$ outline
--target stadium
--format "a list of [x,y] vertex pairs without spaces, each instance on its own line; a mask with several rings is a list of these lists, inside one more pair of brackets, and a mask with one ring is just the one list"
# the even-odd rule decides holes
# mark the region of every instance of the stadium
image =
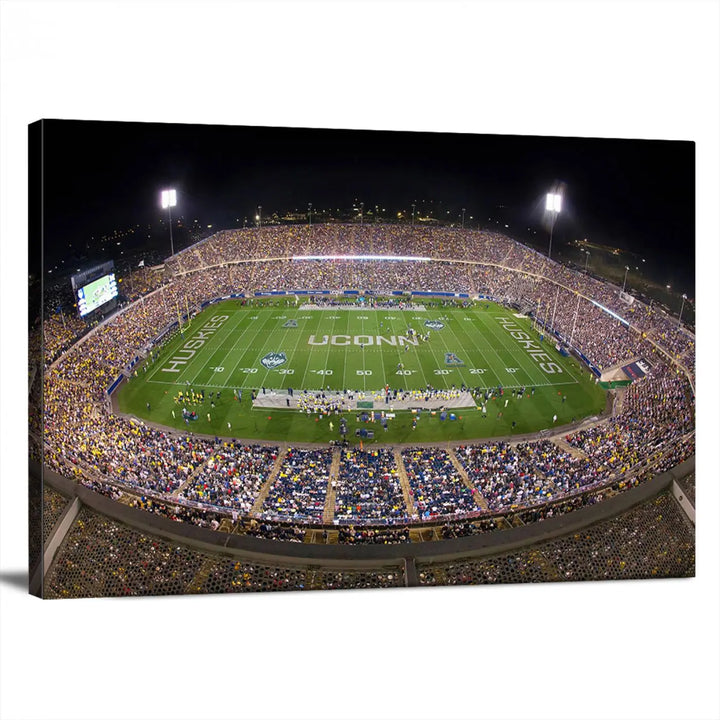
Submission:
[[[154,265],[135,269],[117,284],[124,300],[94,324],[47,314],[42,325],[43,368],[31,369],[32,402],[43,414],[31,412],[31,508],[43,521],[31,526],[30,555],[32,590],[46,598],[383,587],[693,576],[694,572],[695,337],[663,308],[625,293],[619,286],[554,260],[501,232],[408,223],[271,224],[216,232]],[[91,276],[85,277],[101,304],[116,296]],[[42,494],[32,479],[43,476]]]

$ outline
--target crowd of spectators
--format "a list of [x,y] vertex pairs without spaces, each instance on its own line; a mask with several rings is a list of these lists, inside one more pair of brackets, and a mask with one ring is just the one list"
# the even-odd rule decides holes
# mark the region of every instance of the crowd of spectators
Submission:
[[289,448],[260,511],[260,517],[267,519],[288,519],[315,522],[322,520],[332,458],[332,451],[325,449],[303,449]]
[[265,520],[259,522],[254,519],[246,520],[241,519],[239,532],[268,540],[291,542],[305,542],[306,528],[297,525],[272,522]]
[[89,328],[87,323],[76,315],[63,313],[64,314],[45,314],[42,326],[43,330],[44,354],[44,362],[46,366],[50,365],[53,361],[73,344],[76,340],[87,332]]
[[568,443],[581,450],[590,458],[597,472],[609,471],[619,474],[625,473],[642,461],[656,453],[665,453],[682,438],[694,430],[694,398],[688,382],[684,376],[665,364],[658,364],[651,370],[650,374],[630,385],[625,395],[621,412],[607,424],[575,432],[565,437]]
[[146,512],[158,515],[174,521],[186,523],[201,527],[217,530],[225,516],[213,512],[207,508],[202,509],[155,499],[143,496],[134,496],[129,504]]
[[471,489],[466,486],[446,451],[438,448],[423,448],[402,449],[402,456],[412,495],[412,499],[419,518],[426,519],[470,513],[480,509]]
[[348,449],[343,451],[335,492],[335,519],[367,522],[385,520],[396,522],[408,515],[398,476],[398,471],[392,449],[373,448],[364,450]]
[[214,448],[210,455],[198,468],[187,485],[178,494],[180,498],[215,506],[235,509],[244,514],[249,514],[262,486],[271,473],[279,448],[256,445],[247,446],[230,442],[224,442],[219,446]]
[[411,541],[409,528],[407,527],[365,527],[341,526],[338,532],[338,542],[341,544],[392,544],[407,543]]
[[526,443],[513,448],[508,443],[500,442],[484,445],[458,447],[457,455],[467,472],[470,480],[474,483],[485,500],[489,509],[495,511],[547,502],[558,496],[558,490],[554,483],[540,472],[535,461],[534,447]]

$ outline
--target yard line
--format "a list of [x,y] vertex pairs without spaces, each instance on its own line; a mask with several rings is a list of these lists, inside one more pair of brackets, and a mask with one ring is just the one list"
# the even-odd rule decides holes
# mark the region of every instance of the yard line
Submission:
[[[149,379],[144,382],[155,384],[164,384],[174,386],[178,386],[178,383],[172,381],[156,380],[149,380]],[[223,384],[203,383],[202,387],[226,389],[227,385]]]
[[[363,376],[362,374],[363,386],[363,392],[367,391],[367,385],[365,373],[365,352],[364,347],[361,347]],[[360,335],[365,335],[364,328],[364,316],[360,317],[361,331]]]
[[[297,355],[298,347],[302,334],[300,324],[298,323],[298,327],[295,329],[298,331],[297,334],[295,345],[293,349],[292,360],[290,357],[289,359],[291,363],[294,361],[294,357]],[[299,308],[296,307],[295,312],[300,313]],[[294,372],[295,368],[293,366],[293,372],[291,376],[294,376]],[[298,321],[298,316],[294,320]],[[288,374],[283,377],[288,378]],[[303,331],[305,331],[304,324],[303,326]],[[301,321],[304,323],[307,321]],[[292,384],[294,385],[294,380]]]
[[[232,383],[232,375],[234,374],[235,370],[247,353],[247,351],[240,353],[240,357],[236,363],[231,373],[227,376],[228,380],[223,383],[223,387],[233,386],[242,389],[246,389],[245,386],[238,382]],[[245,333],[243,332],[233,343],[229,351],[224,356],[222,362],[224,363],[226,358],[230,356],[235,349]],[[258,322],[256,326],[259,325],[261,329],[256,330],[253,336],[253,341],[262,332],[267,321],[263,322]],[[260,320],[260,316],[258,314],[258,320]],[[239,325],[235,325],[236,330]],[[222,349],[226,349],[224,345]],[[248,325],[248,330],[251,328]]]
[[[276,334],[284,328],[280,325],[270,332],[260,352],[267,355],[266,349],[269,343],[274,340]],[[267,369],[261,383],[259,383],[258,387],[264,387],[270,373],[275,370]],[[271,313],[269,320],[276,320],[280,322],[282,318],[273,318]],[[273,312],[278,312],[278,309],[273,309]],[[276,345],[281,346],[281,342]],[[286,311],[280,310],[281,313]]]
[[[412,345],[415,354],[415,358],[418,366],[423,376],[424,387],[427,387],[428,383],[427,378],[424,371],[423,364],[420,360],[420,358],[417,350],[417,346]],[[415,312],[415,310],[407,310],[406,312]],[[404,328],[408,328],[407,322]],[[402,335],[406,335],[406,332],[403,332]]]
[[[340,390],[351,389],[355,387],[348,382],[347,373],[347,362],[348,346],[346,345],[344,349],[343,360],[343,386]],[[349,330],[351,313],[347,311],[346,316],[347,316],[346,321],[345,334],[349,334]]]
[[[438,365],[437,370],[441,371],[445,369],[443,362],[437,359],[434,347],[429,340],[425,345],[429,347],[431,353],[433,358]],[[447,318],[443,320],[439,320],[439,318],[428,317],[427,320],[436,320],[444,323],[445,327],[447,327],[449,321],[445,312],[443,312],[439,317]],[[449,375],[439,373],[436,377],[439,377],[443,379],[446,388],[449,388],[451,384],[448,379]],[[438,331],[434,331],[435,336],[441,335],[442,330]],[[445,349],[447,352],[447,344],[443,337],[443,344],[445,345]]]
[[[246,354],[253,351],[254,347],[248,345],[245,348],[244,352],[240,352],[238,358],[233,367],[232,371],[229,373],[228,378],[233,386],[234,385],[240,389],[244,389],[242,385],[232,382],[232,379],[238,367]],[[253,341],[263,332],[267,320],[264,322],[258,322],[259,329],[255,333],[253,336]],[[250,328],[250,324],[240,335],[232,347],[230,352],[234,351],[238,343],[242,341],[244,335]],[[260,320],[260,316],[258,314],[258,321]],[[248,313],[247,317],[250,317]]]
[[[301,391],[306,389],[305,380],[312,361],[312,357],[314,350],[314,346],[309,346],[307,353],[307,359],[305,364],[305,368],[300,386]],[[313,330],[313,335],[317,334],[321,324],[322,314],[317,311],[315,320],[317,324]]]
[[[465,330],[465,326],[461,324],[462,331],[466,336],[470,343],[470,350],[469,355],[476,351],[481,356],[483,364],[491,375],[495,377],[496,382],[492,384],[489,381],[489,377],[482,383],[485,389],[496,386],[501,383],[501,378],[498,372],[498,368],[488,359],[483,351],[480,347],[476,338],[472,338],[469,333]],[[474,313],[476,320],[481,314],[476,309],[470,315],[470,325],[478,332],[480,339],[487,340],[487,333],[484,332],[485,326],[484,322],[481,322],[482,329],[478,328],[475,321],[472,318]],[[452,331],[459,340],[459,338],[451,327]]]
[[[484,365],[488,365],[488,369],[497,377],[497,374],[492,367],[486,360],[482,351],[475,347],[476,343],[464,329],[464,325],[460,324],[463,329],[462,331],[465,335],[469,345],[462,342],[452,325],[448,322],[446,326],[454,336],[458,344],[458,350],[466,354],[468,358],[471,358],[474,352],[478,352],[482,356]],[[474,378],[482,377],[482,375],[473,375],[469,380],[465,376],[464,367],[458,367],[459,373],[463,382],[471,386],[475,385],[480,386]],[[463,308],[457,311],[456,321],[461,313],[467,309]],[[489,387],[484,381],[481,383],[483,388],[487,389]]]
[[[380,365],[382,372],[383,379],[382,384],[383,392],[385,387],[385,386],[389,385],[385,368],[385,363],[383,360],[384,355],[381,351],[380,356]],[[375,322],[376,328],[375,338],[380,335],[379,316],[379,312],[385,312],[388,310],[384,308],[385,309],[380,310],[376,310],[375,318]]]
[[[328,339],[327,351],[324,364],[323,371],[327,371],[327,367],[330,359],[331,347],[331,340],[332,336],[339,333],[335,333],[335,326],[338,321],[342,322],[343,318],[343,313],[340,313],[337,318],[332,321],[332,327]],[[326,386],[326,377],[327,377],[324,373],[321,377],[323,378],[320,389],[324,390]],[[351,313],[347,313],[346,321],[350,314]]]
[[[397,318],[396,320],[389,321],[391,324],[392,334],[396,335],[396,336],[400,334],[396,329]],[[400,364],[404,365],[401,352],[400,351],[399,346],[395,346],[398,354],[398,365]],[[405,386],[406,378],[412,377],[412,375],[408,376],[401,375],[403,387]],[[400,322],[404,322],[404,319],[402,315],[403,311],[397,311],[400,312]],[[396,375],[401,371],[397,370]]]

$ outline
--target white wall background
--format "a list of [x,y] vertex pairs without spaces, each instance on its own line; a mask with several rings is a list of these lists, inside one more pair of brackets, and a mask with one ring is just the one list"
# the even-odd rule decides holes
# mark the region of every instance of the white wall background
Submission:
[[[5,0],[0,4],[1,56],[0,368],[1,372],[0,715],[4,718],[98,718],[361,717],[454,718],[717,718],[720,714],[717,689],[718,663],[718,317],[720,6],[714,2],[520,2],[168,2],[54,2]],[[698,576],[694,580],[395,591],[49,602],[32,599],[12,582],[26,564],[25,386],[26,368],[23,265],[26,257],[27,123],[42,118],[62,118],[422,130],[695,140],[697,144],[698,350]],[[424,87],[441,83],[447,90],[441,102],[424,94]],[[327,88],[310,103],[308,87]]]

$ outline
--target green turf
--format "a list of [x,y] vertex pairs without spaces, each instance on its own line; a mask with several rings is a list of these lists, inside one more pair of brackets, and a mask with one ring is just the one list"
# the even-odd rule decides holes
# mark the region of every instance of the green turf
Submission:
[[[118,390],[119,410],[165,425],[215,435],[301,442],[325,442],[337,436],[337,417],[317,420],[291,409],[251,409],[250,391],[262,389],[343,389],[373,391],[383,388],[459,387],[463,382],[470,387],[492,388],[503,385],[506,397],[488,402],[486,419],[478,409],[458,410],[458,421],[444,421],[423,412],[414,431],[411,412],[398,412],[384,433],[380,424],[373,426],[376,442],[446,441],[531,432],[602,412],[606,395],[575,359],[561,356],[550,341],[540,341],[528,318],[516,318],[511,311],[491,303],[476,303],[471,307],[427,307],[426,311],[390,309],[344,309],[302,310],[286,299],[272,302],[254,302],[251,306],[232,300],[208,307],[163,346],[156,361],[147,360],[132,379]],[[192,406],[200,418],[186,425],[174,397],[188,386],[206,391],[205,403]],[[546,373],[512,332],[525,332],[533,342],[562,372]],[[430,330],[430,340],[413,345],[406,339],[408,326],[422,334],[428,331],[425,321],[441,322],[444,327]],[[260,360],[272,353],[285,353],[286,360],[276,367],[265,368]],[[534,395],[520,399],[509,398],[507,390],[521,386],[535,390]],[[355,412],[348,414],[349,439],[354,440]],[[209,392],[222,392],[214,410],[210,408]],[[182,355],[183,345],[193,342],[194,356]],[[242,402],[234,400],[234,389],[242,389]],[[201,329],[209,323],[217,327],[210,332]],[[378,336],[394,341],[395,345],[376,340]],[[173,358],[187,359],[186,363],[173,363]],[[330,432],[329,421],[335,424],[335,435]],[[212,318],[225,316],[225,320],[213,322]],[[501,321],[515,324],[505,328]]]

